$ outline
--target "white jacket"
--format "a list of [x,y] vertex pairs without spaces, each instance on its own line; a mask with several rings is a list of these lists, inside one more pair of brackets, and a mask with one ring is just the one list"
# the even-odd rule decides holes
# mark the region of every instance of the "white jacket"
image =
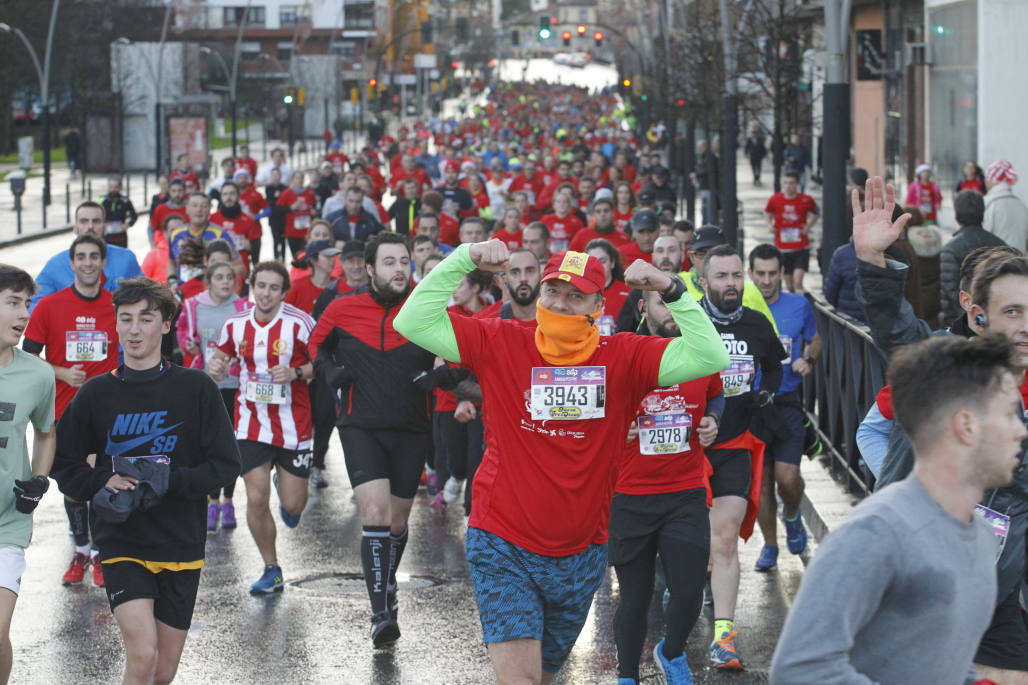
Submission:
[[1028,251],[1028,207],[1013,193],[1011,185],[1004,182],[993,186],[985,196],[985,210],[983,227],[1003,240],[1009,245],[1023,251]]

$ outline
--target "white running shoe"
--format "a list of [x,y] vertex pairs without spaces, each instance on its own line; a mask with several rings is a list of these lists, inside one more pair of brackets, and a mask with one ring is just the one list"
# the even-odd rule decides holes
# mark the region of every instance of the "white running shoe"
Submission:
[[443,494],[444,500],[448,505],[457,501],[461,494],[462,488],[462,481],[460,481],[451,476],[446,482],[443,489]]

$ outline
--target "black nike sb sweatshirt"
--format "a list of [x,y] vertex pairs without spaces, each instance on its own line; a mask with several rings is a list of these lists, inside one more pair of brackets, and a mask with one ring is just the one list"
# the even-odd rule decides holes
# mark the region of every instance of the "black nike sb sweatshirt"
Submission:
[[[125,556],[150,561],[196,561],[205,556],[207,493],[234,481],[240,471],[239,454],[233,427],[215,382],[204,373],[164,362],[148,371],[134,371],[123,366],[119,370],[89,379],[79,390],[58,423],[56,455],[52,473],[62,493],[77,501],[89,501],[113,476],[112,457],[165,456],[170,459],[169,489],[158,504],[145,512],[135,511],[122,524],[96,519],[93,535],[102,559]],[[97,466],[91,468],[85,458],[95,453]]]

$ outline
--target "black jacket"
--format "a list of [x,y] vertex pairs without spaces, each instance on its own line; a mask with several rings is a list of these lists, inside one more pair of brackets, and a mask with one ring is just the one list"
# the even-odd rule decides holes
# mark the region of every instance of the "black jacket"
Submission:
[[[232,483],[240,473],[239,454],[233,427],[216,384],[206,373],[162,362],[161,371],[134,372],[124,369],[89,379],[79,390],[58,423],[56,455],[52,473],[62,492],[77,501],[90,501],[112,476],[112,456],[167,455],[171,460],[167,491],[157,505],[145,512],[133,512],[125,522],[116,524],[97,519],[93,534],[102,559],[123,556],[152,561],[194,561],[204,558],[206,534],[206,506],[208,492]],[[96,466],[91,468],[85,458],[96,453]]]
[[334,240],[339,241],[347,241],[352,240],[365,241],[373,235],[381,231],[382,227],[376,218],[363,208],[352,231],[346,210],[342,209],[335,212],[324,218],[332,225]]

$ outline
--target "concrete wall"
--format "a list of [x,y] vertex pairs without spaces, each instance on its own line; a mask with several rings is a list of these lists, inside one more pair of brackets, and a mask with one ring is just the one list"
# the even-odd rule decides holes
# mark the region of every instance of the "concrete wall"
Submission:
[[1025,114],[1028,110],[1028,90],[1025,86],[1024,73],[1028,63],[1028,41],[1025,37],[1025,31],[1028,26],[1028,0],[980,0],[978,7],[979,38],[978,47],[978,98],[978,159],[983,167],[1000,158],[1009,160],[1023,179],[1013,188],[1023,201],[1028,202],[1028,136],[1024,136]]
[[[123,133],[125,164],[126,169],[153,169],[155,153],[155,99],[154,79],[158,62],[158,42],[125,45],[111,44],[111,81],[114,91],[121,92],[124,105],[124,128]],[[168,42],[164,44],[160,80],[162,101],[167,103],[182,95],[185,87],[183,76],[184,44]]]
[[[860,81],[856,80],[855,34],[851,32],[850,43],[850,80],[853,85],[852,94],[852,122],[853,144],[856,165],[864,168],[873,175],[884,175],[885,107],[885,86],[883,80],[869,81]],[[884,40],[884,16],[880,5],[853,8],[852,30],[878,29],[882,31]]]

